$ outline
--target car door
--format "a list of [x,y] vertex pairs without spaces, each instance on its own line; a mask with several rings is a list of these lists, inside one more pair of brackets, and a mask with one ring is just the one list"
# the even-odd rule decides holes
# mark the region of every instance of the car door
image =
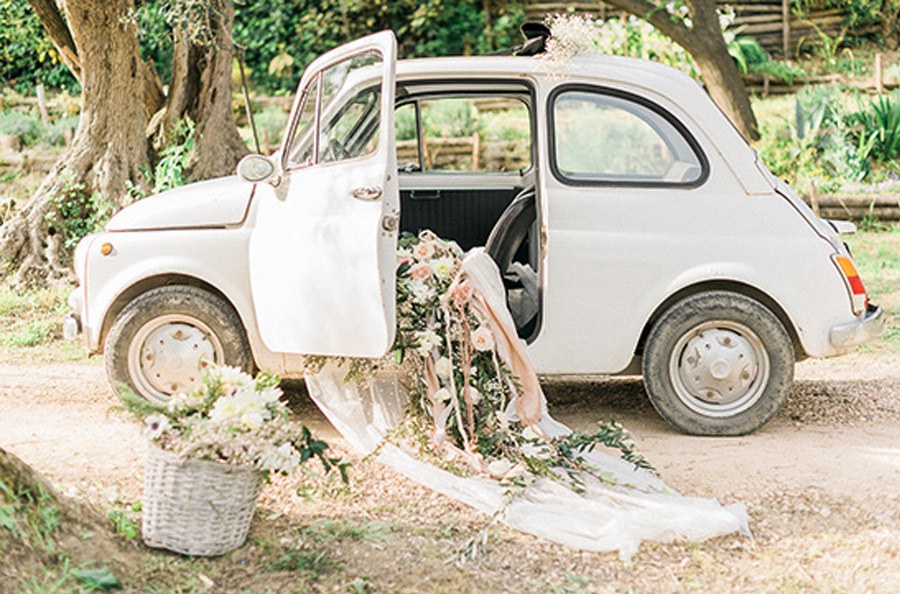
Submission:
[[395,89],[396,39],[389,30],[348,43],[317,58],[303,74],[282,149],[274,156],[283,170],[277,185],[259,184],[256,191],[256,219],[249,243],[249,268],[253,299],[261,339],[275,353],[380,357],[391,347],[395,330],[395,258],[399,209],[393,115]]

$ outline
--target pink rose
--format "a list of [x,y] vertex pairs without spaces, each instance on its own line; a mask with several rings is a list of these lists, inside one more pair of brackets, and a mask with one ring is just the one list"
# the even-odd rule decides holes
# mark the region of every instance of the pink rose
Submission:
[[430,266],[426,263],[416,263],[410,270],[410,275],[413,279],[424,280],[428,279],[432,275],[432,270]]
[[486,326],[483,325],[472,332],[471,337],[472,345],[477,351],[484,352],[492,350],[494,347],[494,341],[492,331]]
[[413,252],[414,256],[419,260],[427,260],[433,257],[435,251],[432,242],[422,242],[418,244],[414,247]]
[[452,291],[452,295],[454,303],[457,307],[461,306],[467,303],[471,300],[474,290],[473,286],[467,282],[462,282],[455,285]]

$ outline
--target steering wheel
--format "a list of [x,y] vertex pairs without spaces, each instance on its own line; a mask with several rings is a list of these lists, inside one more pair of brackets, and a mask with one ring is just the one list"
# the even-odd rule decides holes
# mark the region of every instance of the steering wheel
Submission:
[[535,190],[533,186],[523,190],[514,198],[501,215],[491,232],[485,246],[486,251],[496,263],[502,275],[506,273],[520,247],[527,237],[536,218]]
[[327,161],[338,161],[349,157],[349,153],[341,142],[335,138],[330,138],[325,148],[325,154]]

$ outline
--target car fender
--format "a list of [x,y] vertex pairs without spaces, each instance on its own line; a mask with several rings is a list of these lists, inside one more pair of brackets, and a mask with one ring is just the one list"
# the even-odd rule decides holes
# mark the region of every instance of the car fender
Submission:
[[[88,295],[85,330],[88,347],[91,352],[97,352],[102,348],[105,336],[118,311],[118,299],[136,287],[145,286],[147,290],[179,278],[191,279],[194,284],[210,286],[222,295],[235,309],[242,322],[249,341],[254,359],[259,367],[281,372],[283,365],[282,357],[266,349],[259,338],[255,313],[247,274],[244,266],[233,266],[233,258],[223,257],[212,261],[202,258],[192,258],[189,251],[175,253],[170,249],[151,257],[135,257],[130,264],[106,267],[101,259],[88,269],[88,293],[92,287],[100,287],[99,293]],[[159,242],[154,242],[153,249],[141,247],[142,241],[137,241],[137,245],[128,245],[117,238],[119,252],[150,253],[159,250]]]

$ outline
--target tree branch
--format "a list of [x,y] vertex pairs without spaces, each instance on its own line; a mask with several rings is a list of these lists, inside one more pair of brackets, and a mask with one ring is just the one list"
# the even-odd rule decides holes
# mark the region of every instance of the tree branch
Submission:
[[697,41],[694,37],[692,29],[666,11],[665,7],[656,5],[644,0],[604,0],[607,4],[623,10],[648,22],[663,34],[682,46],[690,53],[692,48],[697,48]]
[[35,12],[60,54],[62,60],[79,82],[81,81],[81,65],[76,46],[69,27],[55,3],[51,0],[26,0]]

